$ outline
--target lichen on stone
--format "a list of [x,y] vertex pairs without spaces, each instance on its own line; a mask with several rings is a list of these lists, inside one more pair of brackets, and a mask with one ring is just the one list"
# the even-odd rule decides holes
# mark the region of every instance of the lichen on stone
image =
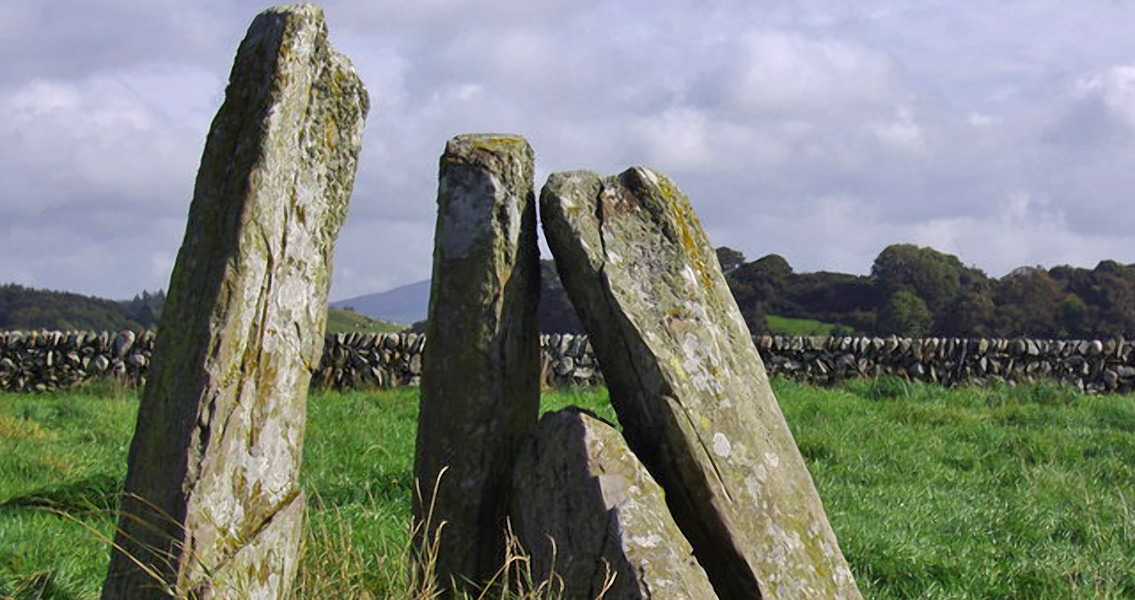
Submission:
[[[853,580],[830,575],[848,571],[815,489],[770,387],[763,366],[721,272],[715,254],[688,200],[668,176],[638,166],[606,179],[592,174],[552,174],[541,193],[541,212],[545,233],[561,277],[594,346],[615,408],[631,447],[665,489],[676,521],[689,539],[721,598],[860,597]],[[810,537],[801,533],[801,527],[818,532]],[[774,465],[761,458],[774,455]]]
[[166,598],[152,578],[159,576],[176,594],[215,598],[281,598],[289,595],[298,557],[303,508],[298,482],[308,384],[322,349],[333,245],[347,210],[369,100],[350,62],[330,48],[321,9],[310,4],[271,8],[255,18],[237,54],[224,101],[210,129],[197,178],[184,239],[174,270],[131,448],[123,509],[103,599]]

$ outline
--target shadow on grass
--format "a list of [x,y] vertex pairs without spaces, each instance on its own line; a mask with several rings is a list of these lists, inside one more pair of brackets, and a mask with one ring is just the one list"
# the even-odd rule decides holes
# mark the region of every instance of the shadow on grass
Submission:
[[0,503],[0,511],[6,511],[30,508],[48,508],[66,512],[79,511],[105,511],[116,512],[119,507],[123,484],[121,480],[109,475],[96,475],[61,485],[47,487]]

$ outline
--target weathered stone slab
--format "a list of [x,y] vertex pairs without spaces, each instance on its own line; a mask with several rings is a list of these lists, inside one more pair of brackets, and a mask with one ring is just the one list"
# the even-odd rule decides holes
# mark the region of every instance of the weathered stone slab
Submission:
[[688,201],[669,178],[643,167],[604,179],[589,171],[552,174],[540,195],[544,229],[563,282],[590,335],[629,445],[665,490],[673,514],[721,598],[860,598],[855,582],[841,552],[812,481],[771,390],[763,366],[703,230]]
[[423,496],[413,504],[416,523],[429,525],[419,531],[430,540],[444,522],[435,570],[437,584],[448,589],[452,582],[485,582],[501,564],[511,470],[518,445],[536,424],[539,400],[539,343],[536,315],[539,286],[532,148],[522,137],[494,134],[461,135],[449,141],[440,162],[438,206],[431,298],[422,369],[422,385],[415,472]]
[[578,409],[571,408],[542,416],[535,435],[524,447],[514,472],[512,521],[519,539],[532,556],[534,581],[546,581],[553,572],[563,584],[563,600],[593,600],[600,596],[609,575],[615,576],[604,598],[608,600],[662,600],[711,599],[716,597],[704,571],[694,558],[692,547],[677,527],[665,503],[663,491],[643,467],[614,427]]
[[108,599],[184,597],[249,599],[290,597],[297,562],[304,501],[298,486],[308,386],[321,357],[333,248],[352,191],[368,98],[350,62],[330,48],[322,11],[311,4],[268,9],[254,19],[237,53],[224,103],[212,123],[198,175],[184,239],[172,276],[155,349],[150,381],[144,390],[130,453],[122,516],[103,597]]

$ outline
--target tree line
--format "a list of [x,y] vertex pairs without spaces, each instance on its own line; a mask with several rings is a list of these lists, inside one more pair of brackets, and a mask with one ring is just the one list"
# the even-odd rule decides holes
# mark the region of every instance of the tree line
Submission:
[[153,293],[145,291],[128,301],[116,301],[67,292],[34,289],[14,284],[0,285],[0,330],[93,330],[97,331],[136,330],[156,327],[165,298],[164,290]]
[[990,277],[979,269],[965,266],[956,256],[905,243],[887,246],[874,261],[870,275],[862,276],[830,272],[796,273],[782,256],[771,254],[750,262],[739,252],[724,246],[716,251],[736,300],[753,332],[765,331],[765,315],[812,319],[838,324],[862,334],[912,336],[1087,338],[1135,335],[1135,264],[1125,265],[1106,259],[1091,269],[1062,265],[1047,270],[1042,267],[1020,267],[1001,278]]
[[[1067,266],[1019,268],[1000,278],[989,277],[978,268],[965,266],[957,257],[926,247],[900,243],[886,247],[874,261],[869,275],[822,272],[796,273],[785,258],[773,253],[750,262],[741,252],[724,246],[717,249],[717,258],[751,332],[767,332],[766,315],[812,320],[838,325],[841,333],[873,335],[980,337],[1103,338],[1119,335],[1135,338],[1135,264],[1125,265],[1106,259],[1091,269]],[[27,329],[73,329],[112,330],[150,328],[157,325],[166,294],[145,292],[128,301],[113,301],[70,293],[32,289],[10,284],[0,286],[0,330]],[[541,261],[542,293],[538,315],[543,332],[583,332],[552,261]]]

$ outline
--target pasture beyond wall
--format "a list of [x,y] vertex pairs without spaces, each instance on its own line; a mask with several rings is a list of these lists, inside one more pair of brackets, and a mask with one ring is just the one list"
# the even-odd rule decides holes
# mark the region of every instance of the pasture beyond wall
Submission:
[[[921,381],[955,385],[960,383],[983,384],[995,381],[1026,383],[1044,380],[1065,383],[1092,393],[1110,392],[1131,393],[1135,388],[1135,343],[1119,339],[1106,340],[965,339],[949,338],[911,339],[902,338],[756,336],[754,340],[769,372],[802,381],[826,385],[845,379],[888,374]],[[106,378],[136,385],[145,380],[155,337],[153,332],[77,332],[35,331],[31,332],[0,332],[0,390],[20,392],[63,389]],[[341,389],[418,385],[425,336],[413,334],[351,334],[328,334],[320,367],[313,378],[314,386]],[[551,387],[601,385],[602,377],[586,336],[556,334],[542,337],[544,383]]]

